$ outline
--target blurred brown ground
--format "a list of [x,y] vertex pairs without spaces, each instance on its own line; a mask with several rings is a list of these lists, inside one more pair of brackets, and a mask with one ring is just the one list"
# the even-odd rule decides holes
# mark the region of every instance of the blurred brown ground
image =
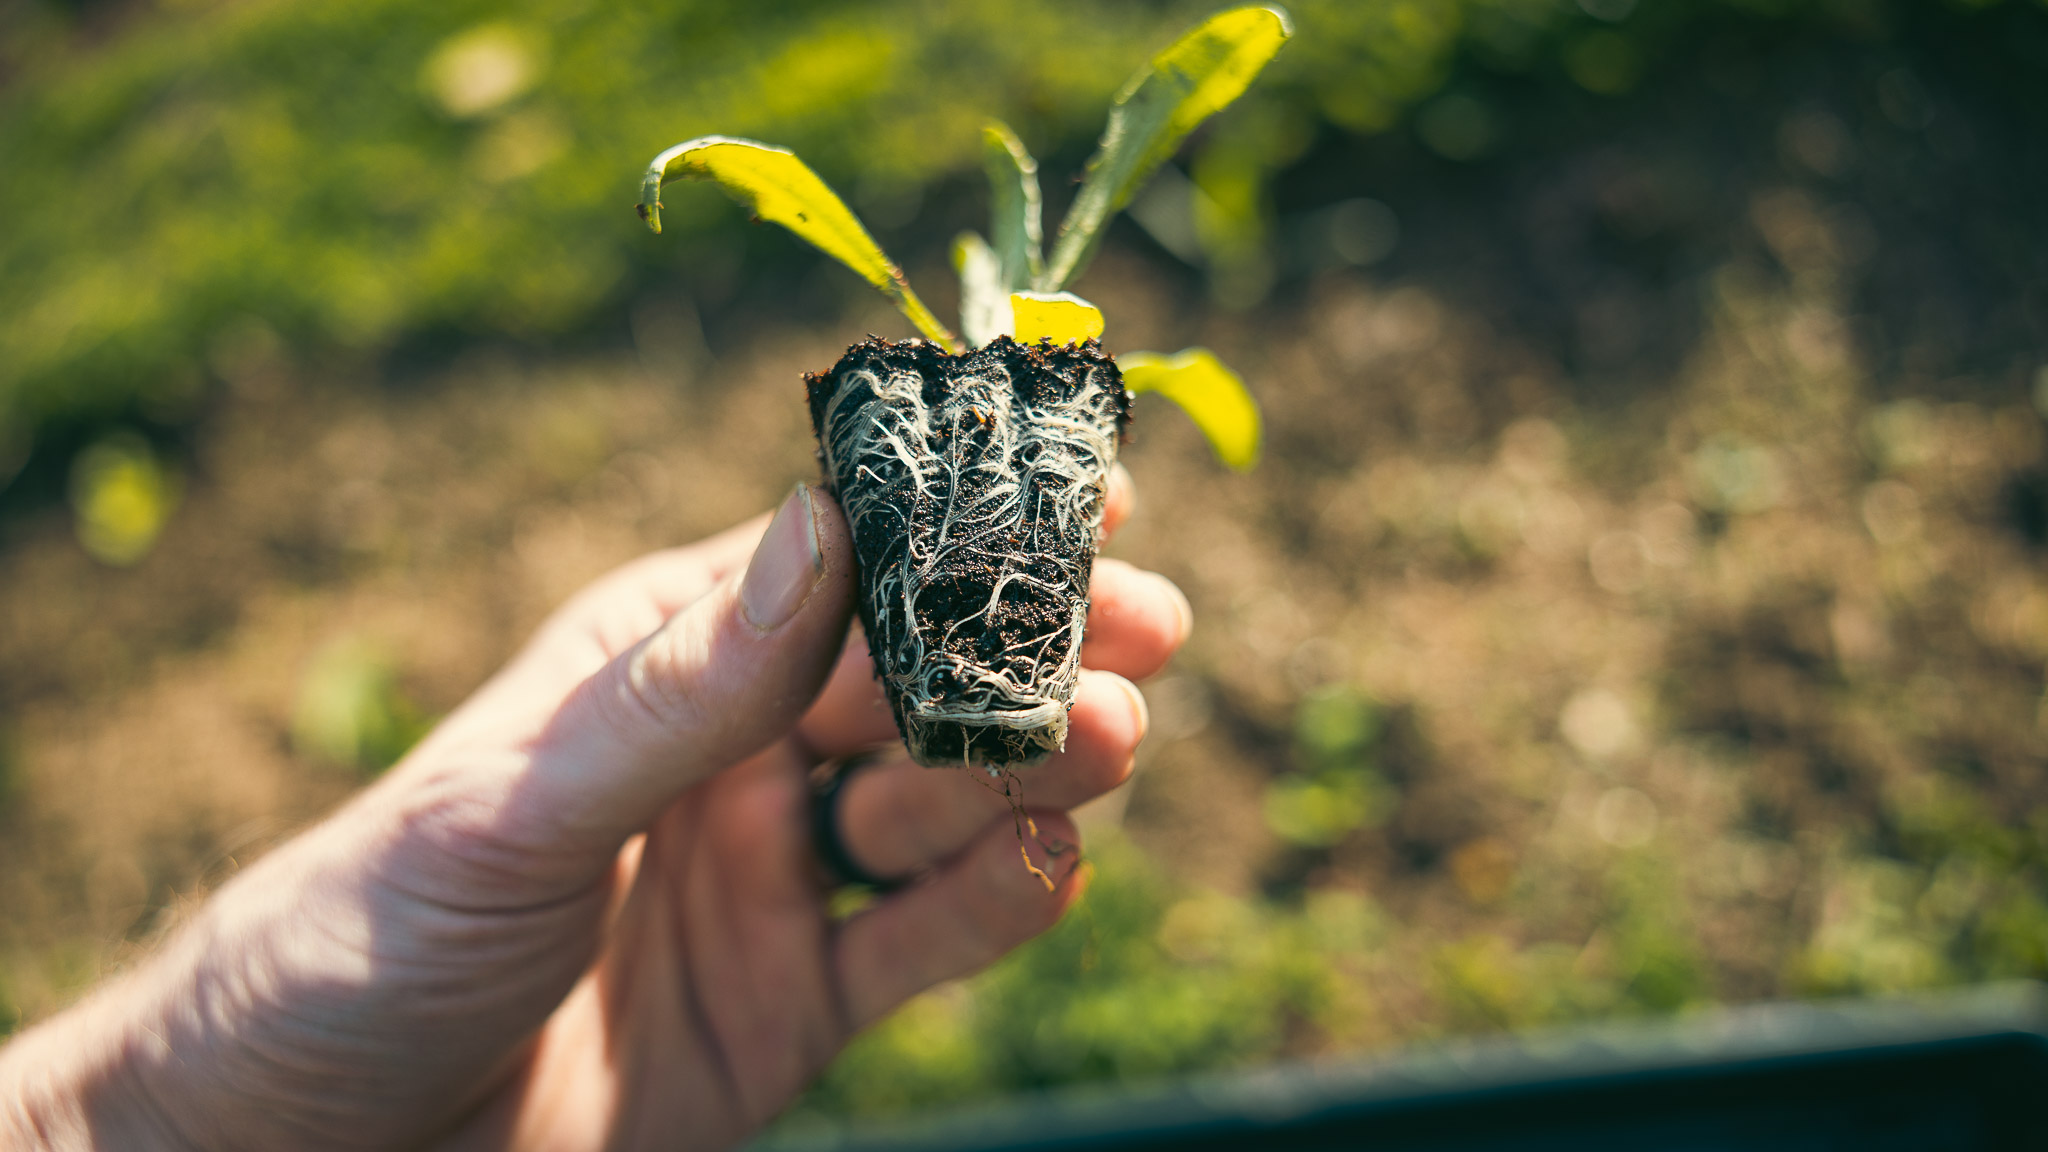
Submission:
[[[1289,1042],[1301,1052],[1616,1011],[2048,974],[2048,789],[2041,698],[2048,644],[2048,466],[2043,454],[2040,304],[1972,261],[2041,210],[1956,157],[2025,140],[2026,116],[1954,126],[1831,103],[1847,85],[1820,66],[1731,112],[1714,75],[1674,77],[1581,125],[1579,104],[1532,110],[1529,153],[1465,169],[1398,142],[1364,144],[1281,197],[1360,193],[1359,161],[1401,159],[1380,195],[1401,215],[1400,254],[1383,265],[1289,270],[1278,293],[1246,312],[1211,304],[1200,282],[1126,229],[1080,288],[1107,310],[1112,351],[1206,344],[1245,374],[1268,416],[1266,462],[1248,477],[1222,471],[1178,412],[1143,399],[1126,460],[1140,487],[1140,510],[1109,553],[1164,571],[1189,592],[1199,623],[1185,654],[1150,689],[1156,724],[1120,818],[1131,839],[1179,883],[1245,897],[1364,893],[1391,927],[1340,961],[1349,997]],[[131,956],[209,887],[349,794],[363,776],[305,736],[308,689],[327,667],[391,668],[389,693],[422,717],[450,710],[580,583],[643,551],[698,538],[763,509],[815,470],[799,381],[866,331],[903,335],[895,316],[855,306],[838,322],[699,337],[686,300],[642,301],[638,345],[540,356],[484,345],[395,381],[298,361],[259,341],[225,367],[226,401],[197,431],[184,500],[153,554],[129,571],[89,560],[59,508],[19,525],[0,559],[0,716],[7,720],[0,826],[0,994],[32,1021]],[[1302,768],[1296,725],[1306,704],[1336,694],[1370,702],[1382,725],[1369,768],[1388,798],[1371,819],[1325,848],[1285,841],[1264,816],[1269,786]]]
[[[1784,994],[1831,932],[1871,932],[1852,841],[1932,791],[1961,787],[2010,812],[2040,803],[2039,659],[2048,654],[2048,587],[2025,543],[1995,513],[2014,475],[2041,467],[2040,420],[2020,406],[1871,404],[1827,289],[1753,283],[1733,269],[1713,280],[1706,325],[1655,420],[1600,436],[1632,462],[1601,471],[1543,359],[1425,290],[1342,273],[1315,282],[1300,307],[1204,316],[1138,260],[1113,255],[1094,277],[1115,348],[1174,347],[1197,332],[1253,381],[1270,418],[1267,462],[1248,478],[1221,471],[1177,412],[1145,402],[1126,459],[1141,488],[1140,511],[1109,552],[1168,573],[1191,595],[1200,623],[1186,653],[1153,689],[1156,727],[1125,818],[1131,836],[1177,876],[1231,893],[1340,885],[1365,889],[1409,930],[1371,964],[1385,1040],[1449,1011],[1425,976],[1438,949],[1466,941],[1565,941],[1571,966],[1599,969],[1609,869],[1645,868],[1680,899],[1718,997]],[[388,653],[405,695],[431,714],[453,707],[580,583],[642,551],[696,538],[764,508],[813,468],[798,375],[833,360],[846,336],[895,321],[872,313],[835,332],[769,332],[712,364],[614,355],[539,364],[479,352],[412,390],[286,388],[254,364],[202,444],[191,492],[156,554],[132,572],[95,566],[54,516],[0,562],[13,736],[3,884],[8,991],[32,1019],[148,939],[175,908],[347,794],[355,775],[293,755],[293,713],[307,669],[337,643]],[[1285,767],[1299,700],[1334,683],[1356,685],[1391,717],[1383,767],[1401,794],[1391,819],[1322,851],[1287,848],[1261,820],[1261,788]]]

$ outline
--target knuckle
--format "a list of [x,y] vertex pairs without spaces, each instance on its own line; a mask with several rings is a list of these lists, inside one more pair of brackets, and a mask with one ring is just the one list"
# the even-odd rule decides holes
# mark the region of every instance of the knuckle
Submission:
[[386,882],[424,904],[455,911],[487,911],[520,907],[535,901],[537,888],[552,887],[558,863],[548,828],[521,800],[517,783],[523,774],[518,764],[454,763],[426,772],[395,797],[387,810],[388,844]]
[[712,718],[703,694],[701,647],[694,630],[680,616],[649,637],[625,659],[613,691],[604,693],[597,704],[615,709],[617,714],[607,718],[633,726],[650,722],[660,731],[703,729]]
[[415,894],[438,902],[475,887],[479,876],[494,870],[495,859],[511,854],[502,847],[502,831],[496,818],[499,806],[479,791],[469,772],[445,768],[423,776],[396,798],[388,811],[392,879],[406,886],[423,889]]

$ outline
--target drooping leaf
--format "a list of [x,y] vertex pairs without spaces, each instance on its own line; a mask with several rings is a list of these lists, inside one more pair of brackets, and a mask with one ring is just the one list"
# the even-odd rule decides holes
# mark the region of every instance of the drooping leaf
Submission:
[[999,335],[1013,333],[1014,324],[1008,287],[1004,281],[998,256],[979,234],[967,230],[956,237],[952,250],[952,261],[961,283],[960,317],[964,337],[970,347],[980,348]]
[[1217,13],[1175,42],[1130,79],[1115,99],[1103,137],[1088,165],[1084,182],[1060,229],[1052,255],[1037,283],[1041,290],[1058,291],[1072,282],[1088,264],[1110,218],[1127,205],[1145,181],[1197,125],[1238,98],[1293,32],[1284,11],[1276,7],[1244,7]]
[[1070,293],[1017,292],[1010,295],[1009,300],[1014,315],[1015,339],[1020,343],[1033,343],[1048,338],[1055,343],[1080,343],[1101,337],[1106,325],[1101,311],[1089,302]]
[[684,142],[661,153],[651,163],[644,178],[638,212],[652,230],[660,233],[661,186],[679,179],[712,180],[759,219],[778,223],[853,270],[888,297],[927,338],[953,349],[958,341],[914,293],[900,269],[888,258],[850,209],[811,169],[787,149],[739,138],[708,136]]
[[1220,460],[1233,469],[1246,472],[1256,464],[1260,452],[1261,417],[1257,406],[1241,379],[1206,348],[1193,347],[1170,356],[1149,352],[1130,352],[1117,358],[1127,390],[1134,392],[1155,392],[1176,403],[1191,417],[1210,442]]
[[1000,262],[1006,292],[1031,287],[1042,272],[1042,209],[1036,162],[1013,131],[1001,121],[991,121],[983,128],[984,164],[991,186],[992,234],[995,252]]

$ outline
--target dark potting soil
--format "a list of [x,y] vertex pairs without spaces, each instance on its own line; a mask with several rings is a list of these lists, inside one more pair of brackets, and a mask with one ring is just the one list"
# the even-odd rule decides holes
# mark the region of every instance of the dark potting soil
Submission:
[[888,342],[871,337],[851,347],[830,371],[804,378],[826,483],[849,515],[859,569],[860,615],[886,696],[913,757],[928,766],[977,764],[998,769],[1033,763],[1063,745],[1073,695],[1108,476],[1130,414],[1130,399],[1114,361],[1097,344],[1024,346],[1006,337],[958,357],[922,340]]

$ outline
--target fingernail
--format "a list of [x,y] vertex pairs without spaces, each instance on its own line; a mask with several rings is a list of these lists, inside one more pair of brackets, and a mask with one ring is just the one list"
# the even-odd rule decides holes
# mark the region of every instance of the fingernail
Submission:
[[773,631],[793,617],[810,596],[823,572],[823,560],[817,532],[815,503],[808,487],[800,484],[776,514],[751,559],[738,594],[748,623],[762,632]]
[[1149,730],[1149,709],[1141,690],[1127,680],[1123,680],[1122,685],[1131,705],[1137,736],[1140,742]]
[[1154,577],[1165,589],[1177,615],[1178,627],[1176,643],[1184,642],[1191,633],[1193,625],[1193,614],[1191,605],[1184,593],[1171,579],[1157,573],[1151,573]]

